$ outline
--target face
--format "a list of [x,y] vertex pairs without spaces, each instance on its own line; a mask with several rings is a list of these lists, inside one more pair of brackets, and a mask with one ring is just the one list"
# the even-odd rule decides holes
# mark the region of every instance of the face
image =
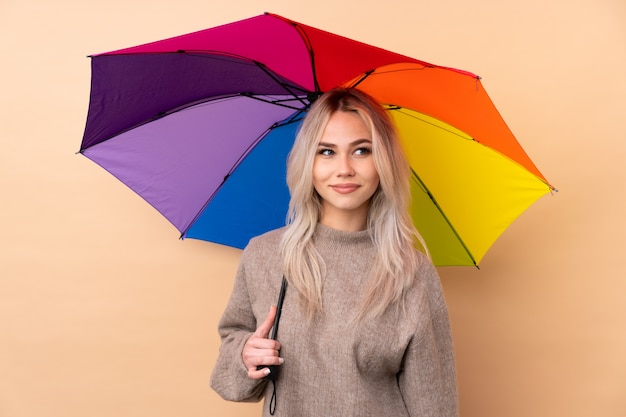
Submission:
[[374,165],[372,154],[372,137],[362,119],[355,113],[338,111],[331,116],[323,132],[316,153],[313,166],[313,184],[322,201],[322,212],[321,223],[340,230],[361,230],[365,228],[370,199],[378,188],[379,182],[379,177]]

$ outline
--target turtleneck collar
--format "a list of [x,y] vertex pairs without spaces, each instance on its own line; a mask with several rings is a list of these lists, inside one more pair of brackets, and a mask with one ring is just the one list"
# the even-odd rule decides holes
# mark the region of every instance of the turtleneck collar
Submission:
[[313,239],[319,242],[324,242],[333,245],[352,245],[366,243],[371,243],[371,239],[368,230],[356,231],[344,231],[332,228],[328,226],[318,223],[314,232]]

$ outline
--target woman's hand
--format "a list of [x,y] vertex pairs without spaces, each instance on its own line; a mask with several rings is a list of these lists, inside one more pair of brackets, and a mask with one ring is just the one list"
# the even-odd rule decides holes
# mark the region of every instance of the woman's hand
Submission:
[[285,361],[279,357],[280,343],[275,340],[269,339],[268,336],[276,315],[277,307],[273,305],[265,320],[250,337],[245,344],[242,353],[242,359],[248,371],[248,377],[251,379],[262,379],[270,373],[268,368],[257,370],[257,366],[270,365],[280,365]]

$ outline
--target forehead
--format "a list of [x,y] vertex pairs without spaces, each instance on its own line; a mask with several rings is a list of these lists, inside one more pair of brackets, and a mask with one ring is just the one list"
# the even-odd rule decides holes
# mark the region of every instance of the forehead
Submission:
[[353,141],[359,139],[364,139],[371,140],[372,136],[370,130],[360,114],[355,112],[338,111],[330,115],[330,116],[320,138],[320,142],[336,142]]

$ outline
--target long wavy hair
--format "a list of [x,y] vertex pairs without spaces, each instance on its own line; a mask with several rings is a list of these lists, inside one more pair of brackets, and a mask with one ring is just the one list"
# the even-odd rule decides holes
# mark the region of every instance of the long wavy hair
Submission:
[[312,242],[312,237],[321,215],[321,199],[313,184],[313,164],[318,144],[330,117],[336,112],[352,112],[360,116],[371,133],[372,141],[372,156],[380,180],[379,187],[371,198],[367,221],[368,230],[377,252],[357,318],[380,315],[391,305],[401,306],[404,292],[414,280],[419,261],[416,248],[426,251],[426,245],[412,223],[408,210],[410,199],[410,188],[409,184],[410,168],[399,143],[395,127],[386,110],[370,96],[356,89],[334,89],[319,97],[311,107],[299,131],[287,162],[287,182],[291,195],[286,229],[281,242],[281,249],[284,256],[284,270],[290,289],[297,291],[301,305],[310,320],[322,307],[322,291],[324,279],[324,263]]

